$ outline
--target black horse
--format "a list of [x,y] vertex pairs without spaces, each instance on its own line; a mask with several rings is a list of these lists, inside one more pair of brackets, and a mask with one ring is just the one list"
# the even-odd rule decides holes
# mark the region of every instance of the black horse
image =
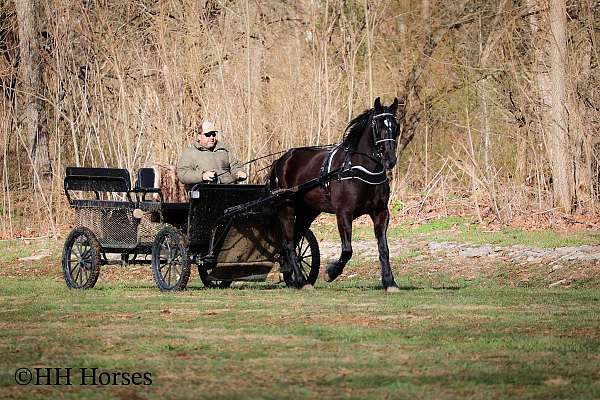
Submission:
[[399,129],[395,116],[398,106],[397,99],[388,107],[382,105],[378,97],[372,109],[366,111],[352,120],[347,126],[342,143],[330,149],[316,148],[296,148],[288,151],[274,163],[270,173],[270,190],[297,188],[303,189],[277,209],[283,232],[282,270],[284,276],[291,276],[296,287],[300,288],[307,284],[313,284],[316,277],[310,281],[299,262],[295,250],[295,241],[300,239],[320,212],[336,214],[338,228],[342,243],[342,250],[339,260],[327,265],[324,279],[330,283],[339,276],[352,255],[351,237],[352,233],[352,221],[360,216],[368,214],[372,219],[377,240],[383,287],[388,292],[398,291],[390,265],[387,232],[389,217],[388,203],[390,192],[387,172],[397,164],[396,145]]

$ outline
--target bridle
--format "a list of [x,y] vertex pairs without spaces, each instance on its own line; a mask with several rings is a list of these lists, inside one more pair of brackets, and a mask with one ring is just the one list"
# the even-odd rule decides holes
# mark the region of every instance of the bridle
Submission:
[[391,119],[395,119],[394,113],[384,112],[379,114],[372,116],[371,122],[373,139],[375,151],[374,153],[381,161],[383,158],[383,154],[380,148],[379,144],[387,141],[391,141],[395,143],[397,141],[392,137],[386,138],[382,138],[379,134],[379,127],[376,120],[382,119],[391,132]]

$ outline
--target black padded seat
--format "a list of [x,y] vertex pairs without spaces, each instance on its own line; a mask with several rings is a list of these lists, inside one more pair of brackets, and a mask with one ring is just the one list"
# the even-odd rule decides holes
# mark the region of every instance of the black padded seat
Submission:
[[66,174],[64,182],[66,190],[92,191],[103,192],[126,192],[131,190],[130,172],[126,169],[114,168],[100,168],[78,167],[67,167]]
[[154,168],[146,167],[144,168],[140,168],[137,173],[137,178],[135,186],[136,189],[155,189],[156,173]]

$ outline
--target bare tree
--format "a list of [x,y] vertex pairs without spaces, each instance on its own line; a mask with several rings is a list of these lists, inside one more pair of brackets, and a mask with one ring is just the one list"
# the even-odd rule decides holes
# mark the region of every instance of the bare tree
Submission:
[[[539,33],[541,43],[536,50],[536,69],[535,74],[541,105],[541,112],[542,130],[545,135],[545,142],[552,173],[553,180],[554,202],[565,211],[569,213],[573,211],[574,197],[574,174],[568,134],[569,126],[567,111],[566,74],[566,7],[565,0],[528,0],[531,8],[541,13],[532,13],[530,17],[530,24],[534,35]],[[540,30],[545,27],[549,29]]]
[[37,8],[34,0],[17,0],[15,4],[18,23],[20,59],[19,69],[22,82],[21,90],[24,94],[23,118],[24,126],[29,142],[29,152],[34,179],[34,184],[39,182],[43,186],[51,183],[52,171],[49,153],[47,118],[44,106],[44,89],[42,73],[42,64],[40,54],[40,48],[38,40],[39,34],[39,4]]
[[[132,170],[153,163],[172,164],[191,137],[188,130],[204,117],[221,123],[226,143],[242,158],[251,158],[297,146],[334,143],[342,133],[346,123],[376,97],[400,99],[398,153],[405,151],[394,178],[394,195],[418,199],[424,186],[432,208],[447,204],[473,211],[472,200],[481,202],[481,219],[530,215],[531,207],[541,212],[552,212],[554,203],[569,211],[596,212],[600,211],[600,67],[600,30],[600,3],[596,0],[462,0],[446,2],[435,0],[389,1],[342,0],[300,1],[165,0],[160,2],[132,1],[0,0],[0,85],[4,95],[0,113],[0,179],[7,199],[20,199],[31,187],[29,160],[33,163],[36,186],[52,175],[55,189],[60,189],[60,176],[67,165],[121,166]],[[45,204],[62,215],[65,200],[52,194]],[[49,213],[25,219],[40,227]],[[454,168],[449,158],[468,168]],[[257,171],[273,160],[268,157]],[[252,173],[258,183],[261,173]],[[26,213],[40,208],[34,204]]]

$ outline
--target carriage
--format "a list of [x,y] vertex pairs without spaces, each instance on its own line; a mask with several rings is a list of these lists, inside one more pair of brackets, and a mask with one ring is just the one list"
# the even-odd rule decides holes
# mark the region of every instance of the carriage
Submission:
[[[293,286],[296,279],[293,272],[281,268],[281,227],[276,215],[277,203],[284,193],[271,193],[266,185],[231,185],[197,184],[188,191],[186,201],[169,199],[156,182],[154,169],[144,167],[138,171],[136,181],[132,188],[130,174],[128,169],[68,167],[64,181],[64,188],[70,207],[74,209],[78,221],[76,226],[67,237],[63,248],[62,267],[65,282],[69,288],[86,289],[94,287],[102,265],[117,264],[149,264],[157,287],[162,291],[174,291],[186,289],[193,265],[196,265],[200,279],[206,287],[227,288],[234,281],[266,281],[268,276],[281,276],[288,286]],[[313,233],[309,229],[296,242],[297,259],[307,282],[314,285],[319,272],[320,256],[318,243]]]

